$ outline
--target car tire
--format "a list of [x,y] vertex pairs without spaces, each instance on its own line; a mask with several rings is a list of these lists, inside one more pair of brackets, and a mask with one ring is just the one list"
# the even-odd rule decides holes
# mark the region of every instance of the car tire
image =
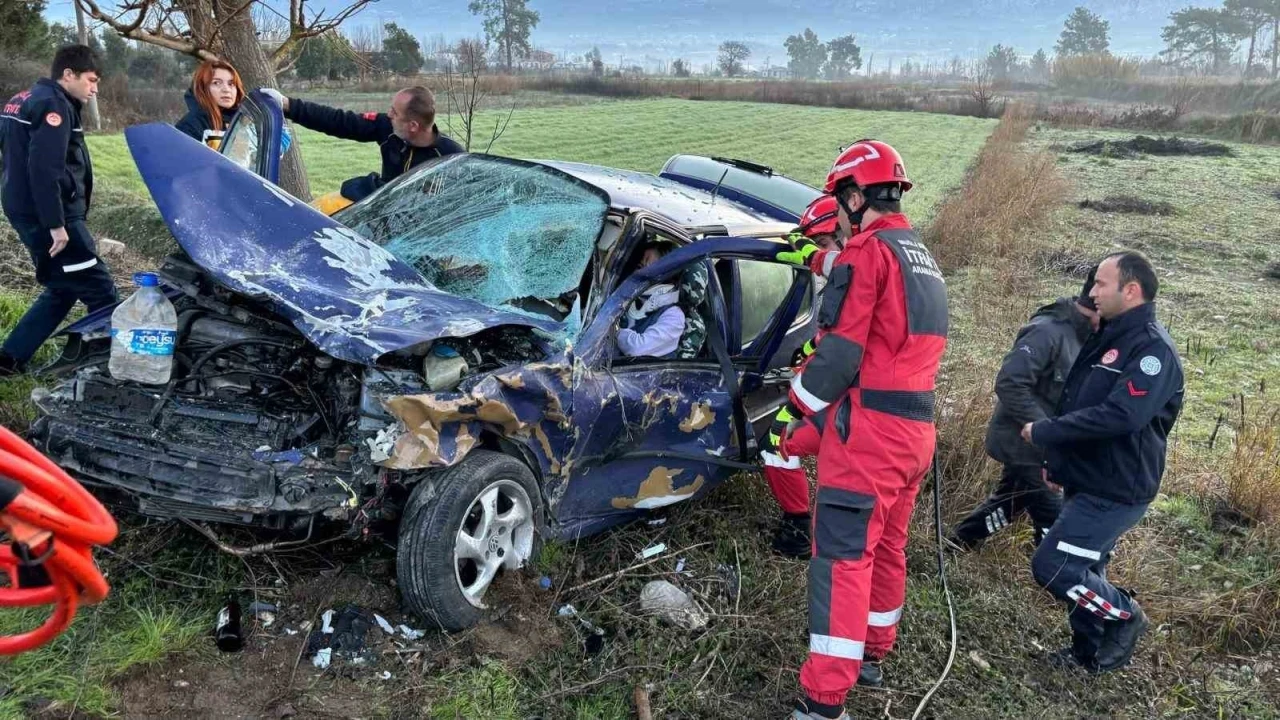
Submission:
[[534,475],[523,462],[502,453],[477,449],[457,465],[425,477],[414,489],[402,515],[396,561],[398,582],[407,608],[448,632],[461,631],[478,623],[484,612],[483,596],[504,570],[514,570],[535,558],[540,546],[540,530],[543,525],[543,506]]

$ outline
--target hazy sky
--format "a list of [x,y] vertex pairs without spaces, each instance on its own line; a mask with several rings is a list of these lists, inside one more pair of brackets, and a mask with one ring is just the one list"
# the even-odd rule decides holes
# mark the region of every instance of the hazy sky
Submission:
[[[898,65],[904,60],[944,60],[956,55],[967,58],[984,55],[997,42],[1011,45],[1026,56],[1043,47],[1049,54],[1065,19],[1079,3],[1110,21],[1112,48],[1116,53],[1149,55],[1161,50],[1160,31],[1170,12],[1193,3],[1188,0],[866,0],[704,0],[700,2],[657,2],[650,0],[529,0],[529,6],[542,14],[533,36],[535,45],[559,54],[579,55],[597,45],[609,64],[636,64],[678,57],[689,59],[696,68],[714,61],[716,46],[723,40],[744,40],[753,48],[752,66],[785,65],[784,38],[811,26],[822,40],[851,33],[859,39],[865,63],[873,53],[880,68],[892,58]],[[351,21],[354,25],[395,21],[420,37],[441,33],[451,40],[481,33],[480,20],[468,13],[466,0],[378,0]],[[70,0],[52,0],[50,14],[65,15],[71,12]],[[342,0],[312,0],[309,7],[342,7]]]

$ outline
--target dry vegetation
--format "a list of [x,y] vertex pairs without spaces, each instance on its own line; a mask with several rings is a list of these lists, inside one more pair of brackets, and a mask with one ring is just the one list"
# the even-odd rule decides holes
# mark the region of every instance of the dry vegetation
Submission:
[[[634,689],[646,688],[657,717],[777,717],[796,688],[795,673],[805,649],[804,567],[771,557],[764,543],[773,507],[759,478],[745,474],[704,501],[671,508],[660,527],[637,523],[586,543],[549,545],[533,575],[511,578],[511,603],[498,603],[493,622],[460,636],[430,639],[410,657],[387,660],[394,682],[370,681],[372,670],[289,671],[299,639],[259,628],[241,664],[216,655],[201,638],[194,651],[127,679],[120,704],[105,695],[93,705],[136,715],[190,714],[192,696],[213,698],[227,714],[277,716],[281,704],[304,716],[563,717],[608,718],[630,716]],[[1119,584],[1136,588],[1155,622],[1131,670],[1099,679],[1050,671],[1039,655],[1067,638],[1062,609],[1034,585],[1027,570],[1028,531],[1021,526],[974,554],[949,559],[947,569],[959,608],[961,659],[931,710],[937,718],[1094,717],[1278,717],[1274,648],[1280,633],[1280,407],[1257,386],[1222,407],[1215,443],[1183,430],[1218,413],[1190,405],[1172,442],[1165,491],[1144,522],[1125,537],[1111,571]],[[939,454],[945,518],[953,522],[987,492],[997,473],[983,446],[994,368],[1014,332],[1039,303],[1072,286],[1104,248],[1140,242],[1101,224],[1114,215],[1078,208],[1082,188],[1112,200],[1127,191],[1153,203],[1177,199],[1176,215],[1122,215],[1123,220],[1179,229],[1204,195],[1181,198],[1155,188],[1162,169],[1179,163],[1170,183],[1177,188],[1217,177],[1198,163],[1243,162],[1244,150],[1233,157],[1147,160],[1053,153],[1025,110],[1007,113],[964,179],[928,222],[928,241],[948,273],[954,330],[939,386]],[[268,591],[288,609],[281,622],[311,619],[342,596],[314,566],[352,575],[385,593],[392,581],[387,555],[364,547],[323,547],[308,564],[289,557],[239,567],[174,528],[135,534],[167,551],[125,543],[112,567],[113,582],[130,583],[120,594],[145,606],[198,607],[194,622],[201,632],[219,592],[281,575],[281,585]],[[907,717],[946,657],[946,611],[933,575],[932,511],[924,497],[913,522],[908,607],[898,651],[889,662],[893,691],[853,693],[849,708],[855,717]],[[714,618],[701,635],[674,631],[639,613],[635,597],[644,581],[660,576],[692,589]],[[636,118],[650,126],[677,116],[697,127],[713,123],[688,115],[715,110],[722,121],[734,107],[654,102],[605,105],[564,119],[565,126],[617,129]],[[1201,286],[1178,288],[1179,280],[1211,272],[1221,240],[1182,265],[1168,259],[1187,233],[1172,233],[1146,247],[1161,268],[1177,268],[1170,290],[1189,296]],[[100,656],[84,649],[114,639],[119,624],[83,622],[60,651],[69,658]],[[581,129],[573,144],[601,154],[578,159],[655,168],[667,146],[630,156],[582,140]],[[660,540],[673,549],[670,559],[576,591],[572,588],[632,564],[636,552]],[[567,602],[608,634],[594,650],[580,623],[554,615]],[[517,155],[548,147],[514,127],[502,151]],[[808,179],[827,159],[790,159],[787,171]],[[559,138],[555,110],[529,124]],[[961,172],[943,178],[934,170],[928,192],[945,193]],[[809,129],[820,127],[830,111],[799,108]],[[744,115],[763,122],[770,108],[743,106]],[[1065,168],[1075,163],[1091,173],[1075,184]],[[534,590],[537,575],[553,578],[553,591]],[[1094,185],[1113,172],[1123,189]],[[1180,317],[1174,337],[1185,338],[1191,321]],[[167,636],[157,639],[158,656],[175,645]],[[174,586],[200,582],[198,593],[175,591]],[[79,659],[61,664],[59,672],[77,672]],[[688,559],[684,574],[674,573],[675,557]],[[228,683],[244,688],[233,698],[224,693]],[[190,678],[191,690],[173,685],[177,677]],[[894,115],[895,121],[944,118]],[[65,693],[78,698],[84,678]],[[1249,665],[1253,681],[1232,667]],[[909,158],[933,152],[922,144]],[[133,562],[156,577],[140,577]]]
[[[1139,588],[1145,606],[1167,627],[1150,639],[1157,655],[1176,665],[1175,654],[1231,655],[1241,661],[1266,655],[1280,638],[1280,405],[1266,395],[1266,384],[1234,396],[1208,442],[1179,435],[1173,438],[1162,497],[1153,506],[1146,521],[1126,536],[1111,573],[1122,586]],[[1029,119],[1016,109],[1007,114],[982,151],[963,188],[942,205],[926,237],[949,275],[960,325],[944,368],[941,396],[944,409],[939,428],[941,465],[948,483],[948,515],[955,517],[986,492],[995,470],[983,447],[983,432],[991,411],[990,362],[1006,349],[1005,344],[1033,308],[1028,298],[1049,298],[1064,274],[1076,281],[1090,265],[1090,256],[1046,244],[1066,198],[1074,192],[1050,152],[1036,152],[1025,143]],[[1076,206],[1102,212],[1129,212],[1132,205],[1161,218],[1177,214],[1169,203],[1119,195],[1124,207],[1077,201]],[[1180,424],[1202,421],[1189,406]],[[1162,267],[1171,248],[1161,248],[1156,263]],[[1189,646],[1179,647],[1176,633],[1185,633]]]
[[1020,107],[1009,110],[980,153],[963,188],[942,205],[925,234],[926,240],[944,271],[952,271],[981,259],[995,267],[1015,270],[1017,263],[1010,262],[1016,257],[1026,259],[1029,239],[1046,224],[1053,213],[1066,197],[1067,187],[1055,169],[1054,155],[1027,151],[1022,144],[1032,121]]

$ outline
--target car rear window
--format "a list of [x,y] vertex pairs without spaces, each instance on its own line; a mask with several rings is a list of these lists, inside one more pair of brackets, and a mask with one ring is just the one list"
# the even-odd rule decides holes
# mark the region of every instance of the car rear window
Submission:
[[718,183],[723,187],[731,188],[781,208],[799,217],[817,194],[817,190],[795,180],[779,175],[770,176],[738,168],[704,157],[687,155],[673,157],[662,172],[683,175],[707,182]]
[[528,309],[530,299],[554,304],[577,289],[604,221],[608,205],[602,192],[553,169],[530,163],[491,156],[462,154],[443,158],[389,184],[364,201],[336,214],[334,218],[411,265],[439,289],[488,304]]

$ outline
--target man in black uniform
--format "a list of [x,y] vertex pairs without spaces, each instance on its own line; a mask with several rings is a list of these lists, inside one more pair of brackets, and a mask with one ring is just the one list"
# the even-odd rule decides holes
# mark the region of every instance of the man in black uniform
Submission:
[[969,550],[1011,524],[1023,511],[1029,515],[1034,528],[1034,540],[1038,544],[1056,520],[1062,504],[1061,495],[1047,487],[1042,478],[1043,452],[1021,440],[1020,431],[1026,423],[1050,417],[1056,408],[1068,374],[1082,346],[1098,325],[1098,314],[1089,295],[1094,284],[1095,268],[1090,270],[1080,293],[1076,298],[1062,298],[1039,309],[1018,333],[1011,351],[1005,356],[995,382],[997,405],[988,426],[985,445],[988,454],[1003,465],[1000,484],[995,491],[966,517],[954,530],[951,541],[958,546]]
[[280,104],[287,118],[304,127],[335,137],[362,142],[375,142],[379,144],[382,163],[381,172],[349,179],[341,185],[340,194],[349,204],[362,200],[382,186],[421,163],[433,158],[465,152],[464,148],[450,138],[440,133],[435,123],[435,103],[433,94],[426,87],[416,86],[398,92],[393,98],[389,113],[370,112],[359,114],[285,96],[273,89],[262,90]]
[[60,48],[53,59],[51,76],[7,101],[0,116],[0,148],[3,152],[3,171],[0,204],[8,221],[31,254],[37,281],[45,288],[0,346],[0,377],[20,373],[42,343],[56,330],[77,301],[83,302],[91,312],[117,301],[114,283],[104,262],[97,256],[96,245],[85,224],[93,188],[93,173],[80,118],[81,105],[96,95],[99,78],[99,60],[87,46],[75,45]]
[[1069,375],[1060,400],[1057,417],[1025,424],[1021,436],[1033,445],[1044,449],[1050,481],[1062,487],[1067,495],[1060,516],[1033,556],[1032,569],[1036,582],[1072,606],[1073,645],[1056,652],[1050,660],[1061,666],[1079,665],[1092,672],[1114,671],[1127,665],[1149,621],[1132,595],[1109,584],[1104,573],[1110,552],[1120,536],[1140,520],[1157,493],[1165,465],[1166,440],[1183,404],[1184,376],[1175,345],[1156,317],[1157,280],[1150,262],[1136,251],[1109,255],[1098,267],[1092,295],[1102,320],[1101,330],[1083,347]]

